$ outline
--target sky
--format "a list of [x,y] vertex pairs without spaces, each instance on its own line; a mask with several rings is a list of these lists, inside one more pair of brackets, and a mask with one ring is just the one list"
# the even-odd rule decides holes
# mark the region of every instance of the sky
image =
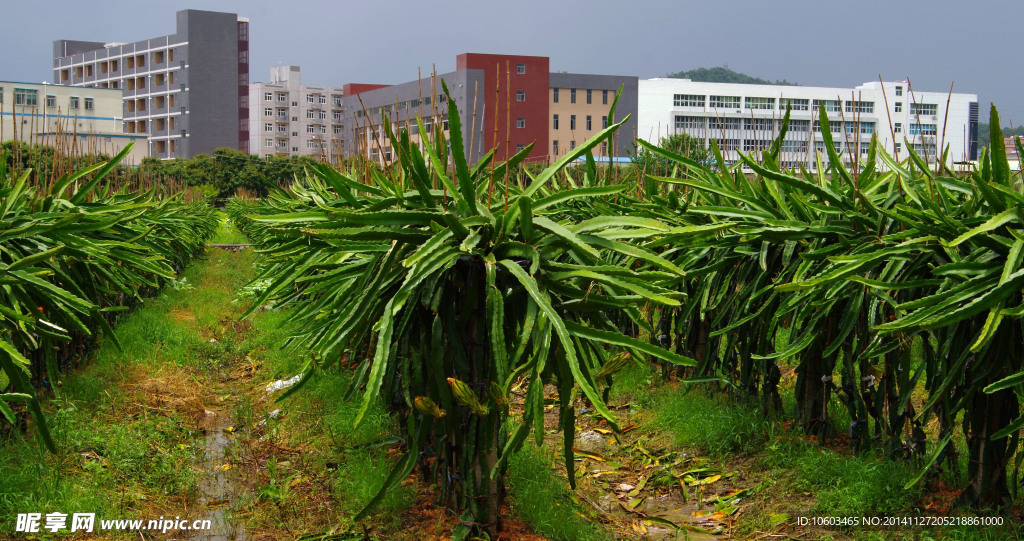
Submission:
[[769,80],[783,79],[809,86],[852,87],[868,81],[909,79],[916,90],[949,91],[978,94],[983,123],[987,121],[989,101],[997,104],[1003,126],[1024,124],[1024,69],[1020,68],[1024,47],[1019,31],[1024,19],[1024,3],[1017,0],[858,0],[841,2],[830,0],[519,0],[512,2],[441,0],[414,3],[390,0],[317,2],[298,0],[216,0],[192,3],[143,0],[50,0],[46,2],[4,2],[0,38],[0,80],[52,82],[52,41],[59,39],[130,42],[174,33],[176,10],[191,9],[232,12],[250,18],[250,81],[267,81],[271,65],[301,65],[303,84],[339,87],[350,82],[395,84],[415,79],[418,67],[426,75],[435,64],[439,73],[454,70],[456,54],[468,52],[549,56],[552,71],[656,77],[688,69],[722,66]]

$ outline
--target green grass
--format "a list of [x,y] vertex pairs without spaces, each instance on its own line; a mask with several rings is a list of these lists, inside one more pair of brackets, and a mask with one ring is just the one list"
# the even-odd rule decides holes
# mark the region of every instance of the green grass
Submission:
[[216,244],[246,244],[251,241],[233,225],[225,213],[221,213],[221,226],[214,237],[208,242]]
[[751,451],[760,447],[769,435],[779,430],[776,423],[763,417],[753,404],[744,404],[725,394],[710,396],[701,388],[678,386],[662,388],[653,395],[651,411],[656,412],[649,427],[668,435],[678,447],[694,448],[715,457],[720,457],[729,452]]
[[613,536],[596,524],[596,520],[589,509],[574,501],[564,478],[564,472],[553,473],[554,451],[528,443],[517,453],[510,458],[508,471],[509,499],[513,512],[530,524],[537,533],[557,541],[589,541],[612,540]]

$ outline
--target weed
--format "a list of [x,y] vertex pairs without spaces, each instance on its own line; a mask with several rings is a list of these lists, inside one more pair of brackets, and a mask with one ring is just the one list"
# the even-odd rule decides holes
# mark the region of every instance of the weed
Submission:
[[509,460],[508,478],[509,482],[509,494],[513,511],[532,526],[536,532],[557,541],[587,541],[612,540],[612,535],[595,524],[595,520],[586,513],[590,511],[574,501],[563,477],[552,473],[552,462],[556,460],[553,451],[527,443],[519,453],[513,454]]

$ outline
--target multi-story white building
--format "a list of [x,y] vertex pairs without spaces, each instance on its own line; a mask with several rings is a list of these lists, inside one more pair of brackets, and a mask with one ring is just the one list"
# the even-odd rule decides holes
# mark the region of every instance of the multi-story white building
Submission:
[[250,88],[250,152],[265,157],[273,155],[286,156],[310,156],[320,159],[331,160],[340,153],[343,130],[342,102],[343,92],[341,88],[306,86],[301,84],[300,66],[275,66],[270,69],[270,83],[251,83]]
[[728,162],[738,161],[740,152],[749,154],[768,148],[777,136],[788,105],[791,109],[790,125],[780,152],[780,164],[791,169],[799,164],[814,169],[817,151],[828,161],[818,117],[819,105],[824,105],[834,146],[844,162],[852,163],[866,158],[872,137],[877,137],[882,148],[902,160],[909,157],[909,148],[934,163],[945,147],[949,148],[948,163],[970,162],[977,159],[978,102],[976,94],[916,91],[906,82],[868,82],[854,88],[839,88],[695,82],[687,79],[658,78],[639,81],[638,138],[654,142],[676,133],[686,133],[705,142],[716,141]]
[[138,164],[148,153],[145,133],[123,133],[122,94],[121,90],[98,88],[83,88],[61,85],[0,81],[0,141],[16,140],[31,144],[42,144],[80,155],[95,154],[115,155],[131,142],[137,143],[125,160],[125,164]]

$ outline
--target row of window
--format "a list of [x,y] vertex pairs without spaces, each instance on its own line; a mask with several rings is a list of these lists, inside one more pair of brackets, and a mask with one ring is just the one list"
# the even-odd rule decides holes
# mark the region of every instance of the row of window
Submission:
[[[289,142],[285,139],[266,139],[264,142],[264,148],[286,148]],[[312,149],[317,148],[321,141],[320,139],[311,139],[306,141],[308,149]],[[297,151],[297,148],[293,147],[293,151]]]
[[[110,73],[118,72],[120,67],[119,59],[113,59],[100,61],[94,64],[87,64],[73,67],[75,79],[82,79],[86,77],[92,77],[96,74],[103,75]],[[174,49],[152,51],[149,56],[153,65],[158,65],[174,61]],[[146,54],[124,56],[124,67],[129,70],[146,67]],[[71,68],[65,68],[60,71],[60,82],[64,83],[69,81],[71,77]]]
[[[264,101],[275,101],[283,103],[288,103],[288,93],[284,92],[280,92],[266,91],[263,97]],[[318,104],[323,105],[327,103],[327,96],[322,94],[312,93],[306,94],[306,103],[311,104]],[[333,107],[342,107],[342,96],[335,94],[331,95]],[[298,102],[292,102],[292,106],[297,106]]]
[[[31,89],[14,87],[14,104],[24,106],[31,107],[38,106],[38,89]],[[84,102],[84,109],[89,110],[93,110],[95,106],[94,98],[85,96],[84,100],[77,96],[71,96],[69,99],[68,109],[79,109]],[[48,95],[46,97],[46,107],[49,108],[57,107],[57,99],[56,95]],[[3,88],[0,88],[0,104],[3,104]]]
[[[570,88],[569,100],[571,104],[577,103],[577,88]],[[553,103],[559,103],[560,95],[560,88],[552,88],[552,99]],[[585,89],[586,100],[585,104],[593,104],[593,89]],[[609,90],[601,90],[602,98],[602,105],[608,105]]]
[[[306,134],[314,134],[318,133],[323,134],[327,133],[327,125],[308,125],[306,128]],[[270,133],[275,132],[275,125],[272,123],[264,123],[264,131]],[[287,125],[281,124],[277,126],[276,131],[287,135],[288,129]],[[332,127],[333,134],[342,134],[342,126],[336,125]],[[298,132],[293,131],[291,136],[298,136]]]
[[[556,155],[560,154],[560,146],[558,140],[552,140],[552,154]],[[600,147],[599,155],[607,155],[608,149],[608,141],[603,141]],[[576,140],[570,140],[568,150],[570,151],[576,148]],[[517,152],[523,148],[517,148]]]
[[[747,130],[772,132],[782,123],[774,119],[754,118],[726,118],[682,115],[675,115],[674,123],[676,130]],[[875,129],[875,122],[830,122],[830,131],[837,133],[854,133],[873,134]],[[790,120],[789,127],[789,132],[806,132],[813,127],[813,131],[821,132],[820,121],[798,120]],[[902,131],[902,123],[895,123],[896,132]],[[934,132],[935,125],[924,125],[925,127],[930,126]]]
[[[744,109],[774,110],[776,98],[766,97],[748,97],[715,95],[673,94],[673,105],[677,107],[701,107],[739,109],[742,102]],[[816,110],[822,105],[827,112],[865,113],[874,113],[874,102],[868,101],[846,100],[828,100],[788,98],[778,98],[778,109],[784,111],[788,107],[795,111],[807,111],[812,107]],[[911,103],[911,114],[935,115],[937,111],[937,104],[921,104]],[[902,102],[895,102],[895,112],[902,112]]]
[[[158,133],[166,131],[172,131],[176,129],[176,117],[173,116],[165,118],[157,118],[153,119],[152,124],[154,131]],[[146,120],[138,120],[136,121],[126,121],[124,124],[125,133],[146,133],[148,125]]]
[[[552,129],[556,130],[560,129],[560,120],[558,114],[553,114],[553,120]],[[570,122],[569,129],[573,130],[577,129],[577,115],[570,115]],[[592,115],[585,115],[585,130],[592,130]],[[602,129],[607,128],[608,124],[608,116],[602,116]]]
[[[271,118],[276,116],[279,122],[287,122],[289,117],[288,110],[283,108],[275,109],[267,106],[264,110],[264,117]],[[309,120],[327,120],[327,112],[322,110],[307,110],[306,117]],[[342,122],[342,113],[339,111],[333,111],[332,116],[334,122]],[[298,116],[292,116],[290,121],[297,122]]]
[[[356,111],[356,116],[361,118],[369,114],[370,116],[384,114],[392,114],[398,111],[416,109],[416,108],[430,106],[432,102],[432,96],[428,96],[420,98],[372,108],[365,111],[361,108]],[[443,94],[439,94],[436,99],[438,104],[443,104],[447,102]]]

